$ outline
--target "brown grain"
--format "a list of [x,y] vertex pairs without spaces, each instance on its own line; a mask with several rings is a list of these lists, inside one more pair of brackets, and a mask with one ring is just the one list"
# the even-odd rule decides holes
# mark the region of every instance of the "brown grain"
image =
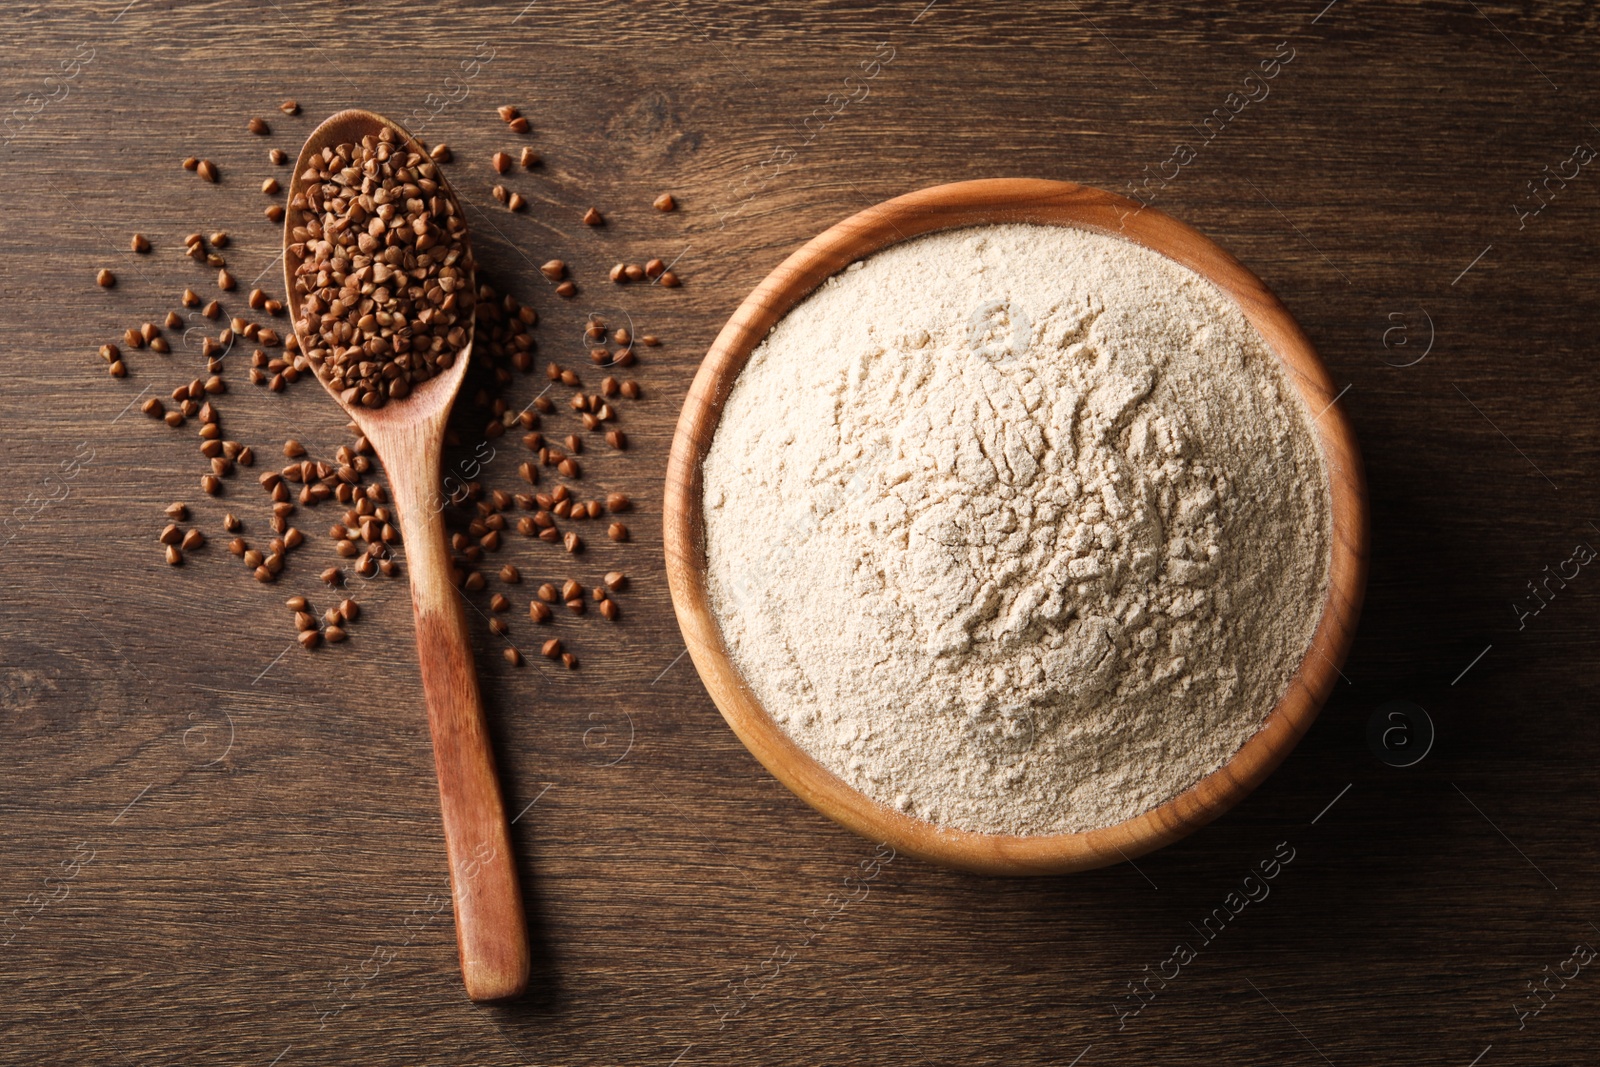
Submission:
[[374,408],[409,395],[412,387],[451,367],[470,336],[473,301],[473,263],[459,206],[439,181],[436,162],[395,142],[395,132],[387,128],[359,143],[323,149],[301,177],[307,183],[291,202],[300,222],[291,229],[290,253],[299,260],[295,273],[298,330],[310,343],[306,355],[345,403]]

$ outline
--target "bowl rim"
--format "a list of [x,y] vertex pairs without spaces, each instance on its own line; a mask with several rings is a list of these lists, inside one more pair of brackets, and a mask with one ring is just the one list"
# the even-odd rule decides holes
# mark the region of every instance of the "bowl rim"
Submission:
[[[1367,563],[1368,509],[1363,468],[1351,425],[1337,401],[1331,378],[1298,323],[1265,283],[1209,238],[1166,214],[1098,188],[1041,179],[995,178],[931,186],[873,205],[828,228],[786,258],[744,299],[709,347],[685,400],[670,451],[664,501],[664,545],[671,600],[691,658],[717,708],[746,747],[779,781],[818,811],[867,838],[932,862],[986,874],[1047,874],[1089,869],[1136,857],[1186,836],[1240,802],[1278,766],[1308,729],[1331,691],[1353,640],[1364,594]],[[897,811],[857,790],[813,758],[770,717],[744,682],[728,653],[705,583],[702,464],[735,379],[771,326],[828,278],[855,261],[891,245],[935,231],[1005,223],[1064,225],[1129,239],[1201,274],[1231,298],[1283,365],[1309,411],[1329,481],[1330,529],[1327,589],[1318,625],[1284,693],[1257,731],[1225,763],[1164,804],[1112,826],[1076,833],[1016,835],[945,828]]]

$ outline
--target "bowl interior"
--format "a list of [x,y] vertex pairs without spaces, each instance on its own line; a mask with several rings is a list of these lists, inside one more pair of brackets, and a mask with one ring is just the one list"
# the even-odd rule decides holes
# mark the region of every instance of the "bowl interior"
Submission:
[[[676,613],[694,663],[720,712],[747,747],[784,784],[819,811],[861,834],[932,862],[992,874],[1035,874],[1087,869],[1135,857],[1186,835],[1238,803],[1280,763],[1309,727],[1330,691],[1352,641],[1365,585],[1368,512],[1361,463],[1349,423],[1336,405],[1331,379],[1292,316],[1260,280],[1209,239],[1168,216],[1107,192],[1069,183],[1021,179],[991,179],[931,187],[870,207],[823,232],[784,261],[741,304],[708,351],[685,402],[669,457],[664,530],[669,583]],[[763,709],[729,658],[706,588],[701,466],[734,380],[771,326],[828,277],[883,247],[937,230],[1013,222],[1075,226],[1135,241],[1206,277],[1231,297],[1289,371],[1288,377],[1314,416],[1312,427],[1329,475],[1331,529],[1328,590],[1312,641],[1285,693],[1258,731],[1222,766],[1173,799],[1133,819],[1089,832],[1022,836],[946,829],[901,813],[858,792],[799,747]]]

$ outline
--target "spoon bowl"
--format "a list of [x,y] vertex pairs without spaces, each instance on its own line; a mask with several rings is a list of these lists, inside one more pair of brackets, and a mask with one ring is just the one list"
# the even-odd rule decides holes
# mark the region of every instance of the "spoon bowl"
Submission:
[[[412,428],[435,419],[443,426],[464,378],[470,359],[476,317],[467,321],[468,340],[450,367],[414,388],[403,401],[394,401],[375,409],[345,403],[329,384],[322,367],[313,365],[313,373],[384,457],[378,438],[406,437]],[[288,192],[290,204],[303,190],[303,177],[313,158],[327,148],[358,143],[367,136],[376,136],[386,128],[393,132],[398,142],[425,156],[425,148],[405,129],[374,112],[351,108],[329,117],[310,134],[297,159]],[[294,305],[294,282],[303,258],[294,253],[293,231],[300,220],[292,208],[286,213],[283,238],[285,279],[291,307],[298,325],[298,307]],[[442,191],[453,200],[454,194],[441,170],[435,172]],[[303,346],[307,338],[299,336],[297,327],[297,337]]]
[[[405,396],[373,409],[343,401],[320,365],[312,368],[321,383],[373,446],[388,476],[409,573],[420,663],[436,763],[462,972],[469,997],[477,1002],[518,996],[526,986],[530,962],[526,926],[503,802],[488,737],[461,595],[456,586],[442,512],[440,465],[447,419],[466,372],[472,349],[472,323],[469,317],[466,340],[451,365],[415,387]],[[289,189],[283,241],[286,291],[300,350],[314,350],[303,330],[295,282],[303,261],[295,231],[304,226],[304,182],[314,156],[392,130],[398,143],[428,159],[421,144],[397,124],[366,110],[346,110],[333,115],[312,131],[300,153]],[[432,160],[441,195],[456,198]]]

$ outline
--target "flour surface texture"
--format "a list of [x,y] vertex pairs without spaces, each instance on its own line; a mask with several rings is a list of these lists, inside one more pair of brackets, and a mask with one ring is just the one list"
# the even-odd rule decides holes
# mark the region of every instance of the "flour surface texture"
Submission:
[[703,467],[705,529],[710,597],[733,661],[763,706],[804,749],[857,790],[944,828],[1024,834],[1084,831],[1126,820],[1169,800],[1224,763],[1263,724],[1307,650],[1326,592],[1330,532],[1327,480],[1308,411],[1261,337],[1220,289],[1191,271],[1123,239],[1068,228],[1017,224],[944,231],[893,246],[834,276],[775,325],[736,380]]

